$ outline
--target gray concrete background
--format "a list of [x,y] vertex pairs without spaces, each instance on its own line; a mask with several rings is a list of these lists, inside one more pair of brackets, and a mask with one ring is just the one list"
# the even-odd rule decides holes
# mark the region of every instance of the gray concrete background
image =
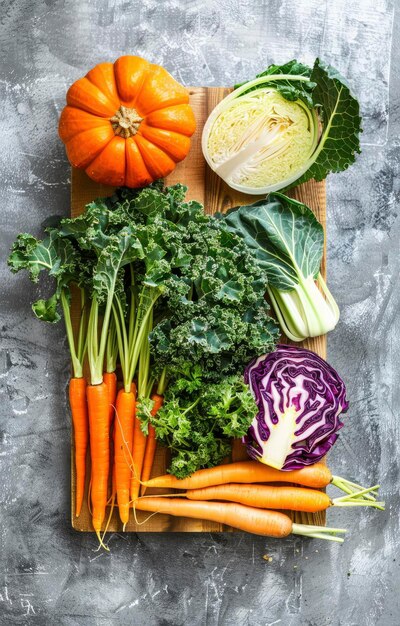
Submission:
[[[0,6],[1,114],[0,121],[1,211],[0,502],[0,623],[81,626],[128,625],[337,626],[387,626],[400,624],[399,489],[399,402],[400,327],[399,252],[400,219],[398,215],[400,99],[399,60],[400,17],[393,0],[212,0],[196,1],[120,0],[3,0]],[[18,231],[39,233],[44,220],[53,214],[68,214],[70,171],[56,128],[67,87],[96,63],[127,53],[139,54],[164,65],[186,85],[227,85],[251,77],[271,62],[281,62],[297,57],[311,63],[317,54],[343,71],[361,100],[364,117],[363,153],[350,171],[328,178],[329,282],[343,313],[338,327],[329,337],[329,359],[347,381],[351,406],[346,423],[329,461],[335,472],[366,483],[380,481],[387,504],[386,513],[363,510],[330,511],[328,522],[350,529],[345,545],[289,538],[279,541],[244,535],[112,535],[109,539],[110,553],[97,552],[93,535],[80,535],[71,530],[69,484],[70,422],[65,395],[70,364],[62,325],[51,328],[34,320],[29,308],[34,293],[26,277],[10,275],[4,262],[9,247]]]

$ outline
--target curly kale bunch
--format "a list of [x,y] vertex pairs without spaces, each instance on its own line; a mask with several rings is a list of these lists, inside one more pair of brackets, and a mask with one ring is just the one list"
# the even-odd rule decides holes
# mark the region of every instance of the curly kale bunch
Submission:
[[[180,268],[179,275],[187,288],[183,295],[182,290],[170,290],[160,304],[162,311],[158,322],[150,336],[152,350],[157,368],[168,367],[170,375],[177,371],[187,362],[201,364],[204,380],[208,382],[217,382],[226,376],[242,374],[245,365],[257,354],[268,352],[274,349],[279,332],[276,323],[269,316],[269,308],[264,296],[267,280],[264,271],[257,266],[242,239],[225,228],[225,223],[205,214],[201,206],[196,203],[197,213],[192,212],[190,221],[185,220],[181,255],[185,262]],[[180,214],[184,213],[180,205]]]
[[[202,467],[213,467],[230,454],[231,438],[245,435],[257,409],[248,387],[243,381],[243,369],[254,356],[274,350],[279,331],[276,324],[269,316],[269,308],[265,298],[267,278],[265,272],[255,263],[243,239],[226,228],[224,221],[205,214],[203,206],[195,201],[185,201],[187,188],[179,184],[164,189],[159,183],[140,191],[121,189],[108,203],[116,208],[112,221],[118,225],[127,224],[137,236],[146,252],[145,261],[136,261],[136,275],[140,275],[144,290],[162,289],[161,295],[153,305],[154,325],[149,337],[151,346],[152,374],[168,382],[164,395],[164,404],[155,417],[151,415],[151,402],[141,402],[142,429],[147,433],[149,422],[155,427],[158,442],[170,448],[172,461],[169,471],[181,479]],[[140,271],[140,264],[149,265],[149,256],[158,272]],[[161,271],[164,267],[170,268],[166,274]]]
[[231,438],[239,438],[245,435],[257,409],[253,396],[241,376],[228,376],[215,383],[206,383],[201,366],[188,364],[176,373],[176,378],[169,384],[165,394],[164,404],[154,417],[150,414],[151,407],[144,405],[140,414],[143,430],[147,431],[149,423],[156,429],[157,439],[161,444],[170,448],[172,458],[169,472],[179,478],[185,478],[200,468],[216,466],[231,454]]

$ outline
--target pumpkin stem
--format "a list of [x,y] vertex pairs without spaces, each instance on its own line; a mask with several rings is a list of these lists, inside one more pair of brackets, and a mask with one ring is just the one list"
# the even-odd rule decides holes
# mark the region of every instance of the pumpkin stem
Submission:
[[143,119],[134,108],[129,108],[122,105],[121,106],[110,120],[113,129],[115,134],[122,137],[127,138],[136,134]]

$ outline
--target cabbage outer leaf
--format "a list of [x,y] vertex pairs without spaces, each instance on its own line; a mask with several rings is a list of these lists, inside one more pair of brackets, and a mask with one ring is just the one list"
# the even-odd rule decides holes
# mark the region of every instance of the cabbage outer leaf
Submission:
[[298,185],[312,178],[318,181],[324,180],[329,172],[339,172],[344,170],[355,161],[355,155],[360,152],[359,134],[362,132],[358,101],[353,97],[346,81],[336,69],[317,59],[310,78],[316,84],[312,95],[315,108],[318,107],[323,126],[323,131],[317,148],[310,160],[310,167],[293,185]]

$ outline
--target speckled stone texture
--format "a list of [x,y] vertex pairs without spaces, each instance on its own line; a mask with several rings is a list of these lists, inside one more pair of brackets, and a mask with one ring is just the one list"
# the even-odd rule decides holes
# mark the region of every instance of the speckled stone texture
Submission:
[[[79,626],[131,625],[138,626],[268,626],[387,626],[400,624],[399,526],[400,332],[399,248],[400,222],[398,215],[399,178],[400,18],[395,0],[269,0],[140,1],[3,0],[0,9],[0,100],[1,220],[0,493],[0,623]],[[57,122],[68,86],[96,63],[134,52],[164,65],[186,85],[228,85],[249,78],[272,61],[283,62],[295,56],[310,63],[317,54],[338,67],[346,75],[361,101],[364,118],[363,153],[350,171],[328,178],[328,269],[330,284],[343,313],[337,329],[328,337],[329,359],[347,381],[351,406],[345,426],[328,461],[336,473],[367,483],[380,481],[387,506],[385,514],[369,510],[334,510],[327,516],[330,524],[349,528],[345,545],[289,538],[280,542],[243,534],[197,535],[110,535],[110,553],[97,552],[93,535],[75,533],[70,526],[70,421],[66,398],[69,363],[63,326],[50,327],[34,320],[29,308],[34,292],[26,277],[10,275],[4,261],[9,247],[20,230],[40,234],[42,225],[51,215],[68,215],[70,173],[63,147],[57,136]]]

